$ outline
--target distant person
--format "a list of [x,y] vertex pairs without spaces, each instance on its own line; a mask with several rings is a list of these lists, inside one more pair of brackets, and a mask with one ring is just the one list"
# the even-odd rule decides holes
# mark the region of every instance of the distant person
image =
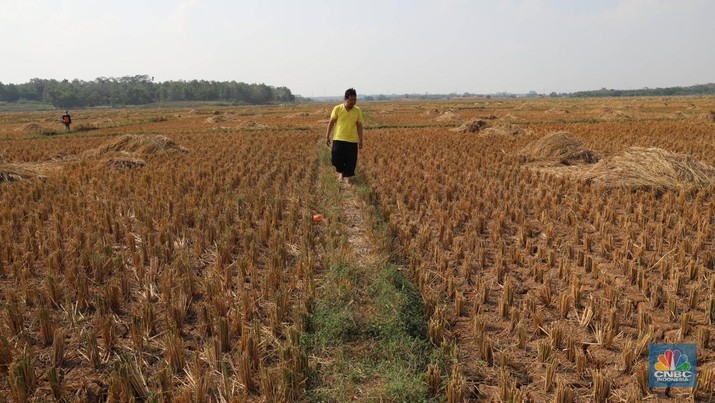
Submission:
[[63,115],[61,117],[61,122],[65,125],[66,131],[70,131],[71,119],[71,117],[67,110],[65,111]]
[[351,183],[354,175],[357,162],[358,150],[363,148],[363,118],[360,108],[356,106],[357,96],[355,89],[350,88],[345,91],[344,102],[335,106],[332,110],[326,133],[326,145],[330,147],[332,141],[331,156],[331,161],[337,172],[337,177],[340,182],[344,182]]

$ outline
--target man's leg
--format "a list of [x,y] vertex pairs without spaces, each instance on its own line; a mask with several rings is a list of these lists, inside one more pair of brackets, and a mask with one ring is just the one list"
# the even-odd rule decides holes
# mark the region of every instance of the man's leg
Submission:
[[352,183],[354,180],[355,170],[357,162],[358,152],[358,143],[345,143],[344,155],[345,157],[345,164],[343,172],[343,176],[346,178],[348,183]]
[[342,181],[344,174],[344,168],[345,164],[344,157],[344,146],[343,142],[339,141],[333,141],[331,152],[331,161],[336,170],[336,176],[338,181]]

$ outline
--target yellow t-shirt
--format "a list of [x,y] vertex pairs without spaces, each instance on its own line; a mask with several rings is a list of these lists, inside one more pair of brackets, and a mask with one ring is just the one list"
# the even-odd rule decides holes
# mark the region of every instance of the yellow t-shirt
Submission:
[[344,103],[336,106],[332,109],[330,120],[337,119],[333,129],[333,140],[337,140],[356,143],[360,142],[356,125],[359,121],[361,123],[363,119],[360,108],[355,105],[349,112],[345,107]]

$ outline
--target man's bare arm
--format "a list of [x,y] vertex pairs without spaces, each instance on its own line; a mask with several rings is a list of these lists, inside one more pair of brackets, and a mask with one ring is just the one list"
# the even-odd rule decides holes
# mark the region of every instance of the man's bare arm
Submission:
[[329,121],[326,133],[326,145],[329,146],[331,145],[331,133],[334,126],[337,120],[338,119],[330,119],[330,121]]

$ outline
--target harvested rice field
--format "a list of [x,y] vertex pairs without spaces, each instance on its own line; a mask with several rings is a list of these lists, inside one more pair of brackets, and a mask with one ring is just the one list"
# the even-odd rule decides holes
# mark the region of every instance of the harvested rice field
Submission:
[[[715,97],[665,98],[473,99],[357,103],[365,117],[365,146],[359,156],[356,185],[336,184],[324,140],[331,104],[74,110],[72,131],[65,133],[56,112],[0,112],[0,395],[11,401],[444,401],[563,402],[712,401],[715,395]],[[372,266],[383,255],[393,286],[402,275],[417,296],[400,309],[418,308],[408,325],[415,359],[402,383],[376,370],[339,378],[338,371],[350,371],[333,356],[340,343],[356,343],[341,351],[348,362],[386,343],[379,306],[394,310],[359,276],[343,276],[340,268]],[[649,388],[649,344],[695,344],[698,382],[695,388]],[[351,327],[327,321],[322,312],[329,290],[339,288],[355,298],[342,299]],[[321,330],[340,329],[332,340],[316,337]]]

